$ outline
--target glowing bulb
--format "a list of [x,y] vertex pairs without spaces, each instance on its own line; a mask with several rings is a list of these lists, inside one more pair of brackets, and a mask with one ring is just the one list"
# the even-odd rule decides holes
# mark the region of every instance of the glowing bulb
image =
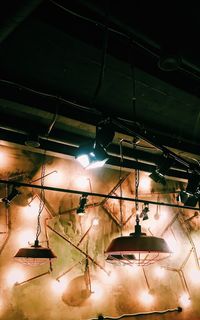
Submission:
[[8,286],[11,286],[18,282],[19,283],[25,280],[25,274],[23,269],[19,267],[13,267],[8,270],[6,276],[5,274],[5,279]]
[[35,197],[31,202],[30,204],[25,207],[24,207],[20,209],[20,213],[24,214],[23,215],[23,218],[28,221],[34,221],[34,220],[36,221],[38,215],[39,205],[39,199]]
[[148,176],[144,175],[140,178],[140,183],[139,185],[140,189],[142,192],[147,191],[149,191],[151,186],[151,180]]
[[33,229],[29,229],[29,230],[20,231],[16,238],[15,243],[19,248],[23,247],[27,247],[29,244],[30,243],[34,243],[35,237],[35,231]]
[[85,176],[77,176],[79,177],[75,178],[75,182],[77,187],[81,188],[85,188],[89,187],[89,178],[88,178]]
[[152,304],[154,300],[154,296],[147,291],[142,291],[139,296],[140,299],[142,303],[146,305],[150,305]]
[[181,304],[185,307],[190,307],[188,306],[192,303],[191,302],[189,295],[187,293],[183,293],[180,297],[179,301],[180,301]]
[[98,218],[94,218],[92,221],[92,225],[94,226],[98,226],[99,224],[99,219]]
[[58,280],[52,280],[50,284],[51,286],[52,291],[56,294],[61,294],[66,290],[68,282],[67,283],[66,278],[61,278]]
[[91,299],[97,301],[101,300],[104,296],[105,291],[102,286],[101,283],[95,280],[93,281],[92,282],[92,292]]
[[163,279],[166,274],[166,270],[163,268],[159,266],[155,266],[154,271],[155,276],[161,279],[162,277]]
[[178,255],[180,252],[180,246],[176,240],[173,236],[169,236],[165,238],[166,241],[169,247],[173,254],[173,257]]
[[63,184],[66,183],[66,175],[60,170],[54,170],[56,171],[52,171],[49,175],[44,178],[45,184],[45,185],[49,185],[58,186]]

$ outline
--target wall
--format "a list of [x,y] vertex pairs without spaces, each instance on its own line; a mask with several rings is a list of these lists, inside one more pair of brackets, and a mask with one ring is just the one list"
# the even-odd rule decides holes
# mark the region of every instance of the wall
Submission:
[[[150,235],[161,236],[165,238],[174,253],[170,258],[144,268],[132,266],[116,266],[106,262],[104,252],[111,240],[120,235],[120,208],[118,200],[109,200],[102,203],[103,198],[88,196],[89,205],[84,216],[80,217],[75,213],[79,203],[79,195],[49,191],[45,191],[45,202],[41,217],[42,230],[40,238],[41,244],[45,247],[46,241],[45,230],[47,230],[50,246],[57,257],[52,263],[53,268],[51,272],[49,264],[34,267],[21,265],[12,258],[19,248],[27,246],[34,241],[40,198],[40,192],[31,188],[18,188],[21,193],[6,207],[4,202],[0,202],[0,243],[1,247],[0,264],[0,311],[1,319],[51,319],[94,319],[100,314],[116,317],[124,314],[168,309],[182,306],[184,311],[151,316],[141,316],[140,319],[200,319],[200,312],[198,294],[200,286],[199,257],[199,219],[198,215],[190,219],[194,215],[194,211],[180,209],[161,206],[150,205],[149,219],[141,222],[143,231]],[[47,156],[45,160],[45,173],[50,174],[44,180],[45,185],[107,194],[116,187],[114,195],[120,195],[119,180],[119,171],[107,168],[85,171],[72,160],[64,160]],[[1,178],[15,179],[28,182],[40,178],[43,156],[39,154],[1,146]],[[171,203],[176,203],[176,191],[180,186],[179,182],[168,181],[165,187],[153,183],[146,174],[140,173],[139,197],[148,201],[152,200]],[[127,235],[134,230],[135,218],[135,202],[122,201],[123,235]],[[121,186],[122,195],[128,197],[135,197],[134,180],[134,173],[122,172],[122,177],[126,177]],[[6,186],[1,183],[0,198],[5,197],[11,190],[10,186],[6,192]],[[52,228],[68,240],[66,241],[48,227],[45,229],[45,221]],[[93,218],[98,218],[99,224],[90,228]],[[81,175],[87,178],[80,181]],[[61,281],[55,281],[59,276]],[[85,257],[89,254],[89,260]]]

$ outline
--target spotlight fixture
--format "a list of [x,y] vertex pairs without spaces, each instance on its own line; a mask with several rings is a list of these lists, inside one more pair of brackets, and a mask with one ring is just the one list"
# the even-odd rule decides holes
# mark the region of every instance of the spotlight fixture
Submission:
[[16,261],[21,263],[25,265],[36,266],[44,264],[49,261],[49,259],[57,258],[50,248],[40,246],[38,240],[35,240],[34,245],[33,245],[30,247],[20,248],[14,257]]
[[109,144],[113,139],[115,133],[112,125],[109,120],[104,120],[106,121],[100,122],[96,128],[96,135],[95,140],[91,143],[81,145],[78,149],[76,154],[76,158],[84,168],[89,169],[100,167],[101,167],[105,164],[109,157],[106,151],[106,149]]
[[[164,239],[152,236],[146,236],[146,234],[141,232],[141,227],[139,223],[139,219],[138,214],[136,218],[135,232],[130,234],[129,236],[123,236],[113,239],[105,253],[106,257],[106,261],[109,262],[120,261],[123,265],[130,264],[135,264],[139,266],[144,266],[152,264],[156,262],[167,258],[170,256],[171,252],[167,244]],[[128,258],[131,257],[131,259]]]
[[160,164],[157,165],[155,170],[151,173],[149,177],[154,181],[160,183],[164,185],[166,185],[165,175],[168,171],[174,162],[174,159],[167,155],[163,155],[162,159],[161,160]]
[[11,191],[8,195],[8,196],[1,199],[2,203],[3,202],[8,206],[9,206],[11,202],[14,198],[20,194],[22,193],[18,190],[13,186],[12,185],[12,189]]
[[149,212],[149,204],[148,203],[144,203],[144,205],[141,213],[140,214],[140,218],[143,218],[143,220],[147,220],[149,218],[147,213]]
[[77,211],[76,211],[79,216],[83,216],[85,213],[85,208],[88,198],[87,200],[87,196],[88,195],[84,194],[80,197],[79,203],[79,207],[77,209]]
[[[16,254],[15,254],[14,258],[19,262],[26,265],[37,266],[45,263],[56,257],[52,251],[49,247],[44,247],[40,246],[39,241],[39,237],[41,233],[41,224],[40,222],[41,218],[41,214],[43,210],[45,201],[44,189],[42,188],[41,189],[40,194],[40,198],[38,214],[37,219],[37,227],[35,240],[34,244],[30,247],[20,248]],[[43,187],[45,172],[45,166],[43,163],[41,173],[41,188],[42,186]]]
[[195,207],[196,206],[198,201],[199,201],[200,195],[200,177],[198,174],[192,173],[191,173],[189,177],[188,182],[186,189],[187,190],[181,190],[181,191],[178,197],[178,201],[180,198],[180,200],[184,205],[189,206]]
[[38,134],[37,134],[33,132],[34,133],[30,133],[27,137],[24,143],[25,143],[25,145],[29,147],[36,148],[40,147],[39,137]]

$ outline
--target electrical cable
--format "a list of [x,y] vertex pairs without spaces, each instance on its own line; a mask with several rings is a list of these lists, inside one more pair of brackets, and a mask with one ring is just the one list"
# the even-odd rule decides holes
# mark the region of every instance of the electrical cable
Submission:
[[101,315],[97,318],[92,318],[88,320],[105,320],[103,319],[118,320],[124,318],[136,317],[149,315],[164,314],[174,312],[182,312],[182,308],[180,307],[178,307],[173,309],[169,309],[158,311],[154,311],[138,313],[128,314],[124,314],[118,317],[113,317],[105,316],[105,317]]

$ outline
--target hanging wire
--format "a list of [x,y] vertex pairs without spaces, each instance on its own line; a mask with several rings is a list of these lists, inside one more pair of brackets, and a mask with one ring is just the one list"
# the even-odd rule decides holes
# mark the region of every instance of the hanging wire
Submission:
[[[45,197],[45,190],[42,188],[40,191],[40,196],[39,209],[37,219],[37,223],[36,238],[37,243],[39,238],[39,237],[41,233],[41,215],[44,207]],[[43,156],[43,161],[41,171],[41,187],[45,186],[44,185],[45,169],[45,164],[46,154],[46,150]]]
[[98,81],[97,86],[95,91],[94,96],[92,100],[92,104],[94,104],[98,96],[101,89],[104,78],[106,62],[107,49],[108,45],[108,39],[109,31],[108,27],[109,15],[109,11],[110,1],[108,1],[106,10],[105,15],[105,22],[104,31],[105,29],[104,38],[102,51],[101,62],[101,67]]
[[120,206],[120,224],[121,228],[120,233],[122,237],[123,220],[123,216],[122,203],[122,199],[121,199],[123,195],[122,188],[122,173],[123,159],[123,155],[122,144],[124,139],[121,139],[120,142],[120,162],[119,179],[119,186],[120,198],[119,202]]
[[135,169],[135,196],[136,200],[135,202],[136,214],[138,211],[139,207],[138,200],[137,202],[138,198],[139,180],[139,170],[137,169]]

